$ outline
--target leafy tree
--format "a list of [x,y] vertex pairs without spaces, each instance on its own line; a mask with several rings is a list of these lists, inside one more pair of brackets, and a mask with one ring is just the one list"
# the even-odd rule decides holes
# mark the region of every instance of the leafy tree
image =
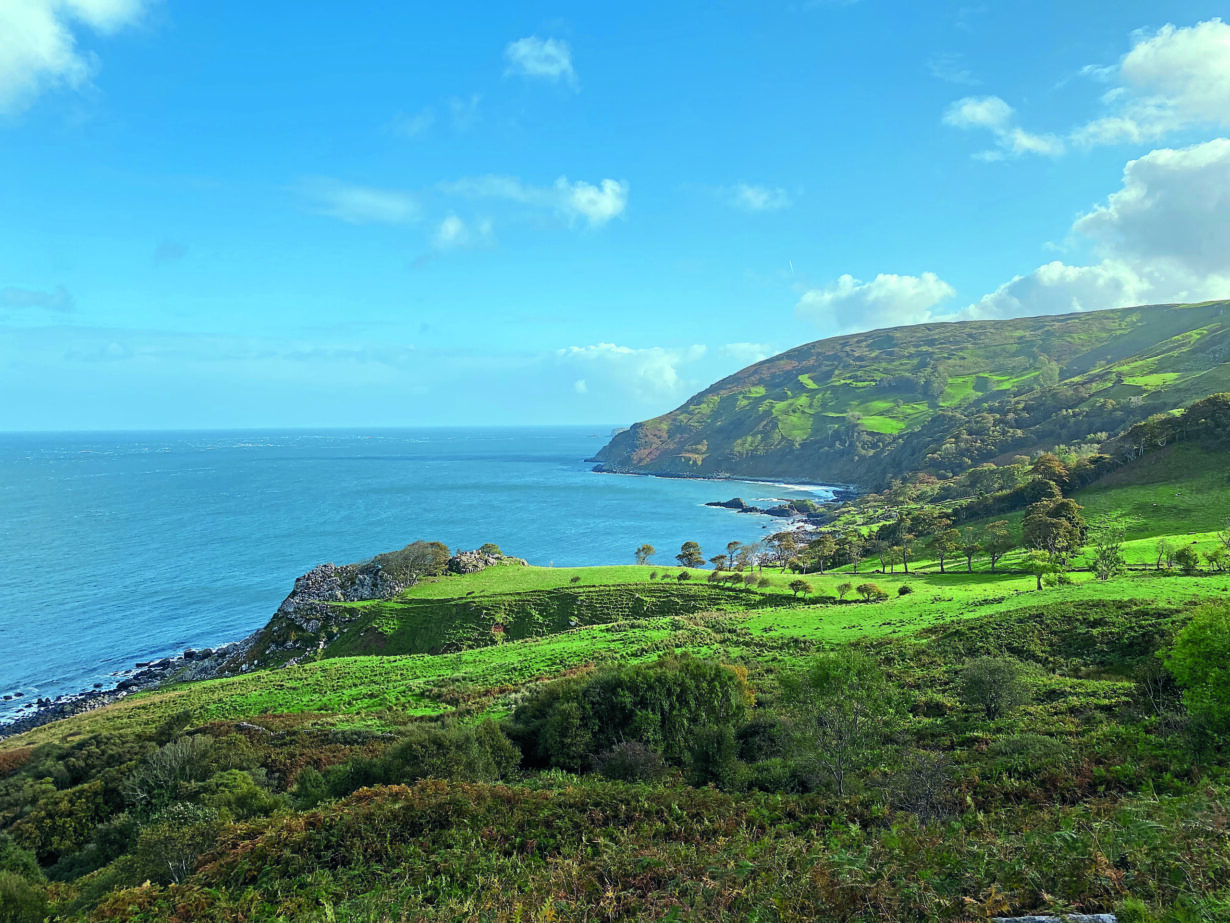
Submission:
[[945,562],[947,557],[959,551],[962,546],[962,540],[961,533],[955,529],[948,529],[934,535],[928,543],[928,547],[938,560],[941,573],[945,573]]
[[1099,580],[1106,581],[1127,571],[1127,564],[1123,552],[1123,546],[1128,528],[1135,521],[1122,510],[1116,510],[1096,518],[1089,528],[1089,536],[1094,547],[1091,565],[1094,573]]
[[1173,648],[1166,657],[1166,665],[1182,689],[1184,701],[1191,713],[1217,734],[1230,733],[1230,604],[1223,602],[1209,602],[1196,609],[1187,625],[1177,634]]
[[137,861],[150,880],[163,883],[181,883],[192,873],[200,856],[215,846],[221,830],[221,822],[217,813],[213,809],[194,804],[178,803],[169,807],[154,818],[152,824],[141,831],[136,852]]
[[837,552],[837,542],[831,534],[823,533],[808,543],[807,548],[810,560],[815,562],[820,573],[824,574],[827,561]]
[[676,555],[676,560],[684,567],[702,567],[706,561],[697,542],[692,541],[683,542],[680,553]]
[[792,730],[792,748],[796,758],[813,776],[829,779],[839,797],[847,794],[854,776],[877,763],[890,735],[900,721],[900,698],[877,664],[864,654],[847,649],[816,657],[802,674],[785,677],[782,682],[782,695]]
[[443,574],[451,554],[447,546],[440,542],[416,541],[399,550],[378,555],[373,558],[373,562],[394,579],[412,586],[416,584],[421,577]]
[[1226,548],[1218,547],[1208,552],[1204,553],[1204,559],[1212,571],[1220,573],[1230,571],[1230,552]]
[[738,541],[732,541],[727,543],[726,548],[726,554],[728,559],[731,563],[735,562],[738,553],[742,545],[742,543]]
[[994,574],[997,563],[1003,556],[1016,547],[1016,541],[1006,520],[1000,520],[987,526],[983,534],[981,543],[984,550],[990,558],[990,570]]
[[495,556],[503,556],[503,553],[499,545],[495,543],[485,543],[480,546],[478,550],[481,554]]
[[746,589],[751,590],[758,584],[760,578],[755,574],[750,572],[746,574],[742,578]]
[[1036,577],[1036,590],[1042,590],[1044,578],[1061,572],[1063,568],[1047,551],[1036,550],[1030,552],[1024,560],[1023,564],[1026,572]]
[[724,570],[728,562],[728,557],[724,554],[717,554],[709,559],[709,563],[713,564],[715,572],[719,572]]
[[1042,453],[1033,463],[1030,470],[1031,475],[1036,478],[1047,480],[1062,488],[1068,483],[1069,475],[1068,469],[1058,457],[1050,453]]
[[1088,529],[1081,512],[1081,507],[1072,500],[1062,499],[1055,501],[1043,501],[1029,507],[1024,518],[1022,527],[1024,542],[1028,548],[1047,552],[1057,563],[1066,564],[1069,558],[1078,552],[1085,543]]
[[1198,573],[1200,568],[1200,558],[1198,552],[1188,544],[1177,549],[1174,553],[1174,559],[1175,563],[1185,576],[1192,576]]
[[895,573],[895,566],[902,563],[903,557],[903,552],[901,546],[893,546],[888,549],[885,557],[887,560],[890,574]]
[[836,555],[839,560],[851,565],[853,573],[857,576],[859,565],[866,555],[866,545],[862,536],[856,530],[848,530],[841,535],[837,545]]
[[1229,552],[1230,550],[1230,517],[1227,517],[1224,528],[1217,533],[1217,537]]
[[856,592],[862,597],[865,602],[870,602],[874,600],[888,599],[888,593],[874,583],[864,583],[856,586]]
[[806,581],[801,579],[797,579],[790,582],[788,586],[794,596],[797,598],[800,593],[805,597],[811,593],[812,589],[811,585]]
[[1156,560],[1155,569],[1160,572],[1164,563],[1168,567],[1173,566],[1173,562],[1175,547],[1167,538],[1161,538],[1155,543]]
[[979,538],[972,529],[966,527],[961,536],[960,552],[967,562],[967,572],[972,573],[972,559],[983,551],[983,546]]
[[1014,711],[1029,701],[1029,690],[1024,678],[1024,669],[1020,663],[1012,659],[1000,657],[980,657],[968,663],[961,673],[959,690],[961,701],[968,706],[981,708],[988,720],[995,720]]
[[637,547],[634,553],[637,565],[644,565],[648,564],[650,560],[657,552],[653,545],[645,543]]
[[667,773],[668,768],[660,753],[636,739],[618,743],[610,749],[598,755],[595,759],[595,769],[605,778],[626,782],[650,782],[661,778]]
[[835,587],[840,599],[844,601],[845,598],[854,588],[853,584],[848,582],[842,582]]
[[795,556],[798,549],[798,545],[793,533],[782,531],[770,536],[767,542],[776,563],[784,568],[789,560]]

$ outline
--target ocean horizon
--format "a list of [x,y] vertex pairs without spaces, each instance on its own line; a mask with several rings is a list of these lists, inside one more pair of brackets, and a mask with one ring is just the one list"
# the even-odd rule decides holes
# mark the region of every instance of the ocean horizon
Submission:
[[610,438],[611,426],[330,430],[263,429],[137,432],[33,432],[0,434],[0,588],[7,603],[0,613],[0,695],[23,694],[0,704],[0,721],[34,700],[111,684],[134,663],[237,640],[264,625],[299,575],[321,562],[350,563],[426,538],[465,550],[490,541],[535,565],[572,567],[632,562],[635,547],[645,541],[660,549],[655,563],[670,566],[681,542],[695,540],[712,556],[730,541],[755,541],[780,521],[704,505],[738,495],[749,502],[832,495],[825,485],[736,480],[681,479],[593,473],[588,461]]

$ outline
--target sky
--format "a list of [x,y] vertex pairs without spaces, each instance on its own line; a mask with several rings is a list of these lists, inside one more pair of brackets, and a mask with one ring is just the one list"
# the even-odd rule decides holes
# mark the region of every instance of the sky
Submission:
[[0,0],[0,430],[161,429],[628,423],[667,411],[716,380],[783,349],[841,333],[909,323],[1018,316],[1230,297],[1230,29],[1221,3],[1078,0],[764,0],[657,3],[325,3],[318,0]]

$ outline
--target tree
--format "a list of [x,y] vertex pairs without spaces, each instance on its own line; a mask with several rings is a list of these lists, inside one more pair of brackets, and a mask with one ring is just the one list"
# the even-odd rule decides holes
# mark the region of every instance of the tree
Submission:
[[785,568],[788,561],[795,556],[798,548],[794,533],[782,531],[771,535],[767,541],[768,546],[772,549],[774,559],[778,566]]
[[983,551],[983,547],[978,537],[971,528],[966,528],[962,534],[960,551],[967,561],[967,571],[972,574],[972,558]]
[[1230,551],[1222,547],[1218,547],[1208,552],[1204,553],[1204,558],[1212,571],[1220,573],[1230,571]]
[[869,556],[877,558],[881,566],[881,572],[888,568],[887,559],[888,552],[891,546],[888,542],[882,539],[876,538],[867,542],[865,547]]
[[865,602],[870,602],[874,600],[888,599],[888,593],[873,583],[863,583],[856,587],[856,592],[862,597]]
[[1155,543],[1156,561],[1155,569],[1160,572],[1164,562],[1168,567],[1173,566],[1174,551],[1175,551],[1174,545],[1166,538],[1161,538]]
[[797,579],[790,582],[788,586],[794,596],[797,598],[800,593],[805,597],[812,592],[812,587],[808,582],[801,579]]
[[836,590],[840,599],[844,601],[845,597],[854,589],[853,584],[848,582],[844,582],[837,585]]
[[676,559],[682,567],[702,567],[706,561],[697,542],[693,541],[683,542],[680,553],[676,555]]
[[1196,609],[1187,625],[1176,636],[1174,646],[1166,658],[1166,665],[1182,689],[1184,701],[1191,713],[1217,734],[1230,730],[1230,604],[1222,602],[1209,602]]
[[1094,546],[1091,568],[1099,580],[1107,581],[1113,577],[1125,573],[1127,569],[1126,559],[1123,554],[1123,545],[1128,528],[1136,521],[1121,510],[1115,510],[1097,518],[1089,527],[1089,535]]
[[635,551],[635,560],[638,565],[644,565],[648,564],[651,558],[657,553],[655,547],[650,544],[646,543],[637,547]]
[[753,573],[749,572],[742,577],[745,589],[750,590],[754,588],[758,583],[759,578]]
[[903,552],[901,546],[893,546],[889,548],[884,556],[888,563],[890,575],[895,573],[895,566],[903,562]]
[[1174,559],[1175,563],[1180,569],[1185,576],[1192,576],[1198,573],[1200,568],[1200,560],[1198,552],[1189,545],[1184,545],[1174,552]]
[[716,572],[724,571],[729,560],[725,554],[717,554],[709,559],[709,563],[713,564]]
[[990,569],[993,574],[998,561],[1008,552],[1016,547],[1016,541],[1006,520],[1000,520],[987,526],[982,538],[981,544],[983,549],[989,556],[991,565]]
[[1029,506],[1023,519],[1022,532],[1026,547],[1036,550],[1046,551],[1056,563],[1065,564],[1074,554],[1078,553],[1086,541],[1088,530],[1079,505],[1068,499],[1046,500]]
[[1230,517],[1228,517],[1225,522],[1224,528],[1217,533],[1217,537],[1229,552],[1230,550]]
[[928,543],[928,547],[938,560],[941,573],[945,573],[945,561],[948,556],[959,551],[962,546],[962,540],[960,532],[955,529],[948,529],[934,535]]
[[1050,481],[1061,488],[1068,483],[1069,475],[1068,469],[1058,457],[1050,453],[1043,453],[1033,462],[1030,472],[1033,477]]
[[1047,551],[1035,550],[1029,553],[1024,561],[1024,568],[1026,572],[1035,576],[1037,581],[1036,590],[1043,590],[1043,578],[1061,572],[1063,568]]
[[902,565],[903,565],[904,573],[909,574],[909,562],[913,554],[914,543],[916,536],[910,533],[903,533],[900,537],[900,544],[898,548]]
[[865,543],[862,536],[854,530],[848,530],[841,535],[836,552],[838,558],[852,565],[853,574],[858,575],[858,567],[866,553]]
[[961,701],[966,705],[982,708],[988,720],[993,720],[1010,713],[1029,701],[1029,690],[1024,679],[1024,671],[1020,663],[1009,658],[981,657],[970,662],[962,671],[959,689]]
[[727,543],[726,548],[726,552],[728,560],[733,563],[735,560],[738,552],[741,547],[741,543],[738,541],[732,541]]
[[451,556],[448,547],[441,542],[416,541],[399,550],[378,555],[373,558],[373,563],[377,565],[393,579],[411,586],[415,585],[422,576],[432,576],[444,573],[448,561]]
[[818,565],[819,572],[823,575],[825,571],[826,562],[834,555],[837,549],[837,542],[831,534],[823,533],[807,544],[810,559]]
[[815,658],[804,673],[782,679],[783,695],[790,721],[792,748],[799,763],[817,776],[830,780],[838,796],[845,796],[856,774],[875,765],[900,717],[900,698],[875,662],[862,653],[847,649]]

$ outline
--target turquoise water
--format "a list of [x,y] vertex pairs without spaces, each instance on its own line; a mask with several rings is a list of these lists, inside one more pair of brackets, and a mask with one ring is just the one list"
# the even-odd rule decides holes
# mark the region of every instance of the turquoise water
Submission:
[[[238,639],[264,624],[299,575],[320,562],[354,562],[421,538],[469,549],[489,541],[538,565],[572,566],[628,562],[641,542],[654,544],[667,564],[684,540],[696,540],[710,556],[732,540],[751,541],[780,521],[707,507],[703,503],[741,495],[746,501],[828,495],[826,489],[595,474],[585,461],[607,441],[610,427],[347,432],[251,432],[0,435],[0,693],[52,696],[116,680],[112,674],[138,661]],[[0,718],[20,703],[0,701]]]

